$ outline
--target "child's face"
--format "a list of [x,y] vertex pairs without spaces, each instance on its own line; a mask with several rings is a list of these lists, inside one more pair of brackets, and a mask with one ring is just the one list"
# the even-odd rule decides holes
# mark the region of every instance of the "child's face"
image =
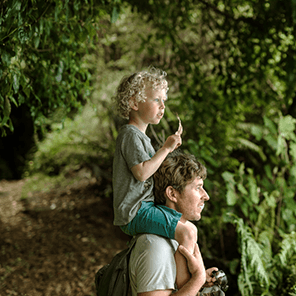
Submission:
[[138,114],[142,121],[146,124],[158,124],[163,116],[164,114],[165,107],[165,103],[167,99],[167,95],[165,89],[154,89],[151,87],[147,87],[145,90],[146,95],[147,99],[143,102],[139,102],[138,105]]

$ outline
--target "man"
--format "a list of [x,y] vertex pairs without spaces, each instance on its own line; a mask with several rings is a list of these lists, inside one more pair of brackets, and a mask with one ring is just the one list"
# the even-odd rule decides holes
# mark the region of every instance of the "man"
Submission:
[[[181,296],[198,295],[198,292],[202,287],[206,281],[210,283],[215,280],[210,276],[213,270],[219,270],[216,268],[210,268],[206,272],[198,245],[196,244],[193,255],[191,254],[182,246],[178,247],[178,243],[174,240],[170,240],[153,234],[143,234],[138,239],[131,254],[130,263],[130,275],[132,296],[166,296],[171,295],[176,291],[173,296]],[[209,201],[209,197],[203,186],[203,182],[206,177],[206,168],[191,155],[179,154],[174,155],[169,155],[154,175],[155,187],[155,203],[164,205],[174,211],[182,214],[181,219],[183,223],[200,220],[205,201]],[[175,290],[176,287],[175,280],[187,272],[183,270],[176,270],[176,260],[178,251],[187,259],[187,266],[190,273],[191,277],[184,282],[177,284],[178,291]]]

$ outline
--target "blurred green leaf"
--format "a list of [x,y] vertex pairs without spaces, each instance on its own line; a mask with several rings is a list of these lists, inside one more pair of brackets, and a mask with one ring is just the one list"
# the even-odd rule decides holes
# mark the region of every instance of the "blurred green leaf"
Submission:
[[280,118],[279,125],[279,129],[280,133],[284,138],[289,140],[291,139],[296,140],[295,131],[295,125],[296,119],[289,115],[288,116],[282,117]]

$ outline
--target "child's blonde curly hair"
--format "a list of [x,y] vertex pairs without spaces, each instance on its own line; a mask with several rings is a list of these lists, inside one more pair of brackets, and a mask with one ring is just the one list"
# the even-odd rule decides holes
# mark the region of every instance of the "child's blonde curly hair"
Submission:
[[134,73],[128,76],[123,77],[118,87],[115,95],[113,98],[117,105],[117,109],[120,116],[128,120],[131,109],[129,102],[133,96],[137,102],[144,102],[147,98],[145,92],[147,82],[151,83],[152,89],[165,89],[166,93],[168,90],[168,84],[166,79],[167,73],[159,69],[153,67],[149,67],[147,71],[142,71]]

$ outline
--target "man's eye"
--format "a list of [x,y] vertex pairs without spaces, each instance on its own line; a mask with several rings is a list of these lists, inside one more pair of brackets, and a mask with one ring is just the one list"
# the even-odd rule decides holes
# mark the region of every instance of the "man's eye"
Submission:
[[155,99],[156,102],[159,102],[159,99]]

